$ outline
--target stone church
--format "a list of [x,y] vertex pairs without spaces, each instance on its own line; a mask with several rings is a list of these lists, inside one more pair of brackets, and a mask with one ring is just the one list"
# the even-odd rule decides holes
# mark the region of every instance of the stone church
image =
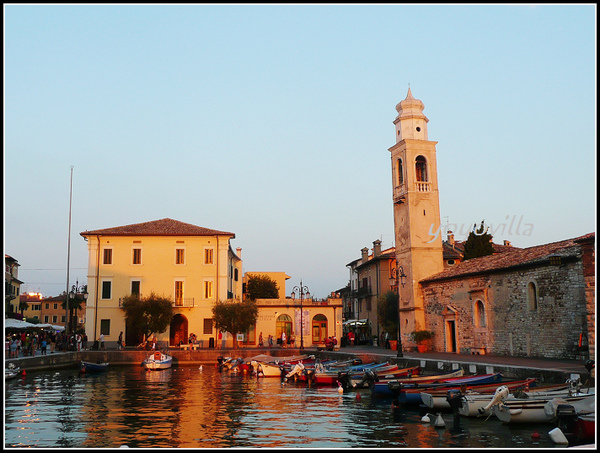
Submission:
[[430,232],[440,226],[440,214],[435,141],[429,141],[427,129],[428,118],[423,114],[424,104],[413,96],[409,88],[407,97],[396,106],[398,115],[394,121],[397,142],[390,148],[392,173],[396,264],[399,273],[404,273],[404,285],[398,285],[402,344],[405,349],[413,346],[410,333],[424,329],[433,332],[431,348],[438,351],[472,354],[485,354],[558,358],[595,358],[595,233],[561,241],[527,248],[507,247],[500,253],[464,261],[456,260],[452,266],[444,266],[444,245],[439,235],[432,238]]

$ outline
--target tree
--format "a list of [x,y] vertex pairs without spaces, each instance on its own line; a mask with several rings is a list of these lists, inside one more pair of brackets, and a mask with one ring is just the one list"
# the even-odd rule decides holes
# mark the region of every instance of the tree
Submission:
[[463,259],[468,260],[474,258],[490,255],[494,253],[494,250],[491,235],[487,233],[487,228],[484,228],[484,221],[482,221],[479,229],[477,229],[475,224],[473,228],[464,244],[464,254]]
[[277,283],[272,279],[266,275],[250,275],[246,284],[246,298],[251,300],[262,299],[275,299],[279,298],[279,289]]
[[383,295],[379,297],[377,307],[377,314],[379,323],[382,328],[389,333],[391,339],[397,338],[398,324],[399,296],[395,291],[389,291]]
[[234,348],[238,347],[236,336],[237,333],[247,332],[251,327],[255,325],[258,315],[258,307],[255,300],[248,299],[243,301],[235,300],[229,300],[224,302],[220,301],[215,304],[212,309],[214,323],[217,330],[226,331],[233,335],[234,341]]
[[173,310],[171,300],[167,298],[158,296],[153,291],[148,297],[140,297],[137,295],[131,295],[127,296],[123,299],[122,308],[125,312],[127,326],[137,332],[140,336],[144,335],[147,337],[153,333],[160,333],[165,332],[170,324],[173,317]]

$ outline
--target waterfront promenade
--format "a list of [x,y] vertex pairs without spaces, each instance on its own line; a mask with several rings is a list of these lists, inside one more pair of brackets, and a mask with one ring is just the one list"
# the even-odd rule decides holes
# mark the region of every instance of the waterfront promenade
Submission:
[[[402,357],[398,359],[396,351],[374,346],[359,346],[339,348],[335,351],[320,351],[315,348],[307,348],[301,351],[297,348],[275,348],[203,349],[193,350],[169,349],[169,353],[174,357],[174,365],[216,364],[218,356],[248,358],[263,354],[279,357],[288,357],[302,354],[313,354],[320,358],[327,358],[343,360],[356,357],[361,358],[364,363],[374,361],[379,362],[390,361],[403,366],[421,366],[427,374],[432,374],[463,368],[467,374],[484,374],[501,372],[506,379],[523,379],[531,377],[537,378],[543,383],[561,383],[568,379],[580,377],[584,382],[591,378],[585,366],[585,360],[565,360],[524,357],[515,357],[484,355],[474,355],[433,352],[420,353],[416,352],[404,352]],[[5,360],[6,365],[11,362],[25,370],[77,367],[80,361],[108,362],[114,365],[140,365],[150,352],[134,349],[116,350],[110,349],[102,351],[85,350],[77,352],[55,352],[51,354]]]

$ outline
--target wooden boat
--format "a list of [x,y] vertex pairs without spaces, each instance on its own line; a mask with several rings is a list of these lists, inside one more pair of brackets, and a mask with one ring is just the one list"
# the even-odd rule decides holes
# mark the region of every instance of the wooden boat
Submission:
[[157,351],[148,356],[141,364],[148,370],[161,370],[170,368],[172,365],[172,357],[164,353]]
[[80,372],[84,373],[87,372],[98,372],[107,370],[109,363],[107,362],[102,362],[92,363],[94,362],[81,361],[80,366]]
[[422,370],[419,366],[411,367],[389,371],[382,375],[374,370],[369,370],[361,374],[356,374],[351,376],[351,382],[352,388],[358,389],[363,388],[368,388],[373,382],[395,380],[402,378],[407,378],[413,376],[418,376]]
[[498,403],[492,406],[492,411],[495,416],[504,423],[551,423],[553,418],[552,414],[545,408],[551,400],[554,407],[559,404],[565,404],[573,406],[576,412],[595,412],[595,391],[591,393],[579,393],[573,396],[559,397],[558,398],[550,396],[536,398],[532,398],[525,400],[513,400],[505,399]]
[[340,379],[340,374],[346,374],[352,379],[362,379],[364,372],[369,371],[385,372],[385,373],[394,371],[398,369],[398,365],[386,363],[350,366],[346,368],[341,368],[337,370],[330,368],[322,372],[316,371],[313,373],[311,378],[313,383],[319,385],[331,385],[336,384]]
[[[492,393],[491,389],[487,388],[482,391],[478,388],[473,388],[468,393],[461,396],[461,405],[458,409],[458,414],[468,417],[490,416],[491,412],[491,402],[494,397],[495,391]],[[568,396],[570,390],[568,384],[558,384],[535,387],[529,387],[515,386],[509,382],[502,385],[508,388],[509,393],[506,398],[509,399],[527,399],[535,397],[556,396]],[[422,398],[425,403],[425,398]]]
[[437,382],[444,382],[464,376],[464,370],[461,369],[453,372],[441,375],[433,375],[428,376],[426,375],[396,379],[395,380],[375,382],[371,386],[372,395],[388,397],[394,396],[394,392],[389,387],[389,383],[402,384],[402,387],[410,388],[412,386]]

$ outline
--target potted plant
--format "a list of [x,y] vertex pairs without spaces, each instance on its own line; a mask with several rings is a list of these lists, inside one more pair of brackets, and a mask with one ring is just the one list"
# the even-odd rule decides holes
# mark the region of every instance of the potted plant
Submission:
[[410,334],[414,342],[417,343],[417,348],[419,352],[426,352],[428,348],[429,343],[435,332],[424,330],[420,330],[418,331],[414,331]]

